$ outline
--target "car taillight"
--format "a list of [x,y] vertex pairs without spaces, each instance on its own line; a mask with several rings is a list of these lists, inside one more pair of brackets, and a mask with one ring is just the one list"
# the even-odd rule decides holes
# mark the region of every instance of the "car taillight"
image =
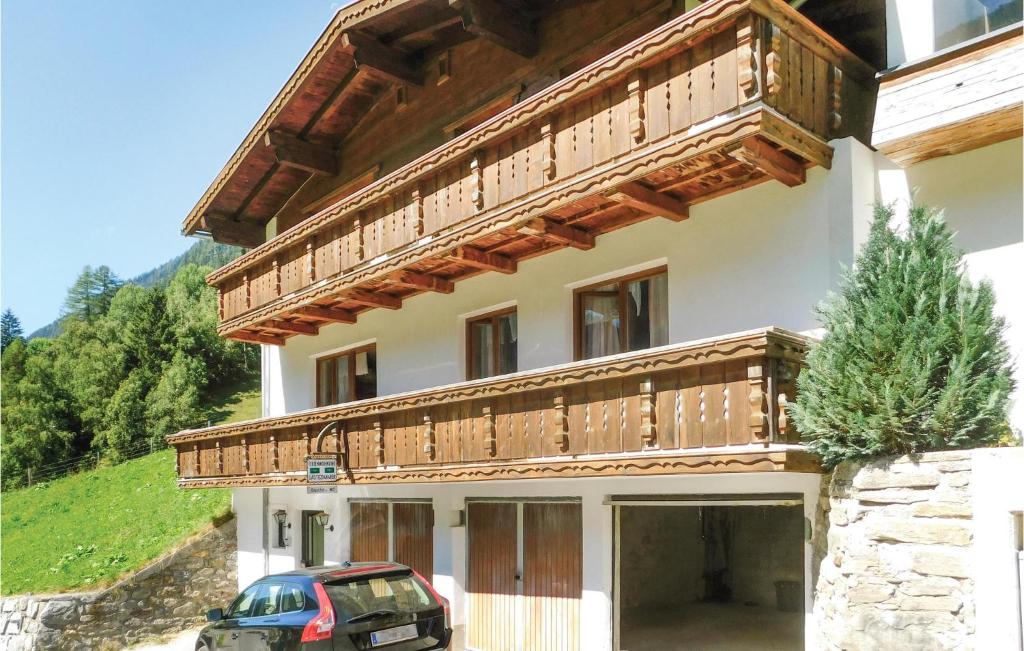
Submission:
[[301,638],[302,643],[331,639],[336,623],[336,618],[332,602],[321,583],[313,583],[314,590],[319,606],[318,614],[307,622],[303,630]]
[[430,582],[413,569],[413,574],[422,582],[436,601],[442,605],[444,613],[444,625],[445,629],[451,629],[451,610],[449,601],[437,592]]

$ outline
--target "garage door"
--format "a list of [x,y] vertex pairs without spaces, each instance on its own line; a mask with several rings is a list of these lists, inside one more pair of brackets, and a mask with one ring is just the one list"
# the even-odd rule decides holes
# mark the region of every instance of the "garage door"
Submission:
[[351,557],[352,561],[391,561],[408,565],[429,580],[433,578],[433,508],[431,502],[377,501],[352,501],[350,505],[351,523],[350,529]]
[[468,648],[480,651],[577,651],[579,647],[579,604],[582,592],[582,565],[581,561],[582,521],[580,504],[576,502],[557,502],[513,501],[495,502],[473,501],[468,504],[469,588],[470,619],[468,629]]

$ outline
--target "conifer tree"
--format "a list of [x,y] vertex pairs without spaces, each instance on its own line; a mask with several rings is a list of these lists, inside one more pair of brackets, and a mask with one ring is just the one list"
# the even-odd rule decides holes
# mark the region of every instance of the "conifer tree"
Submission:
[[826,334],[807,356],[807,365],[798,378],[797,399],[789,411],[809,448],[821,456],[827,468],[844,460],[946,449],[993,445],[1006,430],[1008,400],[1013,388],[1009,350],[1004,337],[1005,321],[994,314],[995,296],[989,282],[972,283],[965,274],[962,252],[957,249],[940,212],[921,206],[911,207],[906,237],[895,235],[889,226],[893,216],[892,206],[876,206],[871,232],[853,270],[846,272],[839,288],[818,310]]
[[24,333],[20,321],[13,311],[7,308],[0,317],[0,354],[15,340],[24,338]]

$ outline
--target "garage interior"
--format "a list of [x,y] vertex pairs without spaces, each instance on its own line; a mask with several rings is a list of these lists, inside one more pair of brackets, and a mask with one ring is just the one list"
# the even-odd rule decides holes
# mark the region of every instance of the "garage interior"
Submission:
[[741,650],[750,649],[804,649],[803,577],[804,521],[802,505],[786,500],[756,503],[722,501],[679,503],[659,501],[656,506],[634,503],[618,505],[618,648],[622,651],[668,651],[687,649]]

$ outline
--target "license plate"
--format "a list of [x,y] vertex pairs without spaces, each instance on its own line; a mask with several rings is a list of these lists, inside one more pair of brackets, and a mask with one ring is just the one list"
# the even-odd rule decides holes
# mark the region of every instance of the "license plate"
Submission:
[[370,638],[372,646],[380,646],[417,638],[418,634],[416,623],[372,632],[371,631]]

